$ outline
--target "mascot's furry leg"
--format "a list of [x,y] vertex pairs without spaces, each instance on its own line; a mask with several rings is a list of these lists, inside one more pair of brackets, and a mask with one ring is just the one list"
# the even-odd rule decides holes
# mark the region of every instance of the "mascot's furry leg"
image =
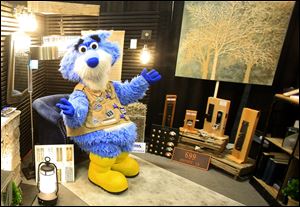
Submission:
[[111,170],[112,165],[116,162],[116,158],[104,158],[92,153],[91,152],[89,156],[90,158],[90,162],[88,172],[88,177],[90,181],[98,186],[102,187],[105,190],[111,193],[121,193],[126,190],[128,189],[128,185],[127,180],[123,174],[119,172]]

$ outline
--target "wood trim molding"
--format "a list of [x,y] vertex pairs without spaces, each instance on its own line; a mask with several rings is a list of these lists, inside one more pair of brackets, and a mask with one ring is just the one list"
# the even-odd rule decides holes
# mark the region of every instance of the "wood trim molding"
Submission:
[[47,15],[53,14],[68,15],[80,15],[95,16],[99,16],[100,14],[100,5],[81,4],[77,3],[58,2],[46,1],[27,1],[27,6],[29,10],[35,13],[39,13]]

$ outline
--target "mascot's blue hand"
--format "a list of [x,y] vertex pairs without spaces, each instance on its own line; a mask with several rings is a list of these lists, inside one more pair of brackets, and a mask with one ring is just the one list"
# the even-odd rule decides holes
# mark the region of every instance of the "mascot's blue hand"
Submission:
[[62,110],[64,111],[62,112],[66,115],[73,117],[75,113],[75,110],[71,103],[65,98],[60,99],[60,102],[55,105]]
[[161,75],[154,69],[153,69],[149,72],[148,73],[146,68],[144,68],[142,72],[141,73],[141,74],[150,85],[151,85],[157,82],[161,79]]

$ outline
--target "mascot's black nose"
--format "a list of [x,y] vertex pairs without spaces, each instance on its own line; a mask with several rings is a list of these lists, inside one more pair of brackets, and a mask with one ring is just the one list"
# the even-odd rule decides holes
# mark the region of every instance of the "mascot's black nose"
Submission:
[[96,67],[99,63],[99,62],[98,58],[94,57],[93,58],[89,58],[87,61],[87,65],[92,68]]

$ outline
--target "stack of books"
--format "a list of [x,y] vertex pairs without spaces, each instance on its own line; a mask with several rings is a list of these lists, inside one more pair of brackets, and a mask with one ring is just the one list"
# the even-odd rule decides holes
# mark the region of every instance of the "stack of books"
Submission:
[[256,177],[261,179],[267,184],[273,186],[280,186],[284,177],[284,174],[287,169],[289,158],[288,154],[277,152],[263,152],[261,157],[258,163],[256,175]]

